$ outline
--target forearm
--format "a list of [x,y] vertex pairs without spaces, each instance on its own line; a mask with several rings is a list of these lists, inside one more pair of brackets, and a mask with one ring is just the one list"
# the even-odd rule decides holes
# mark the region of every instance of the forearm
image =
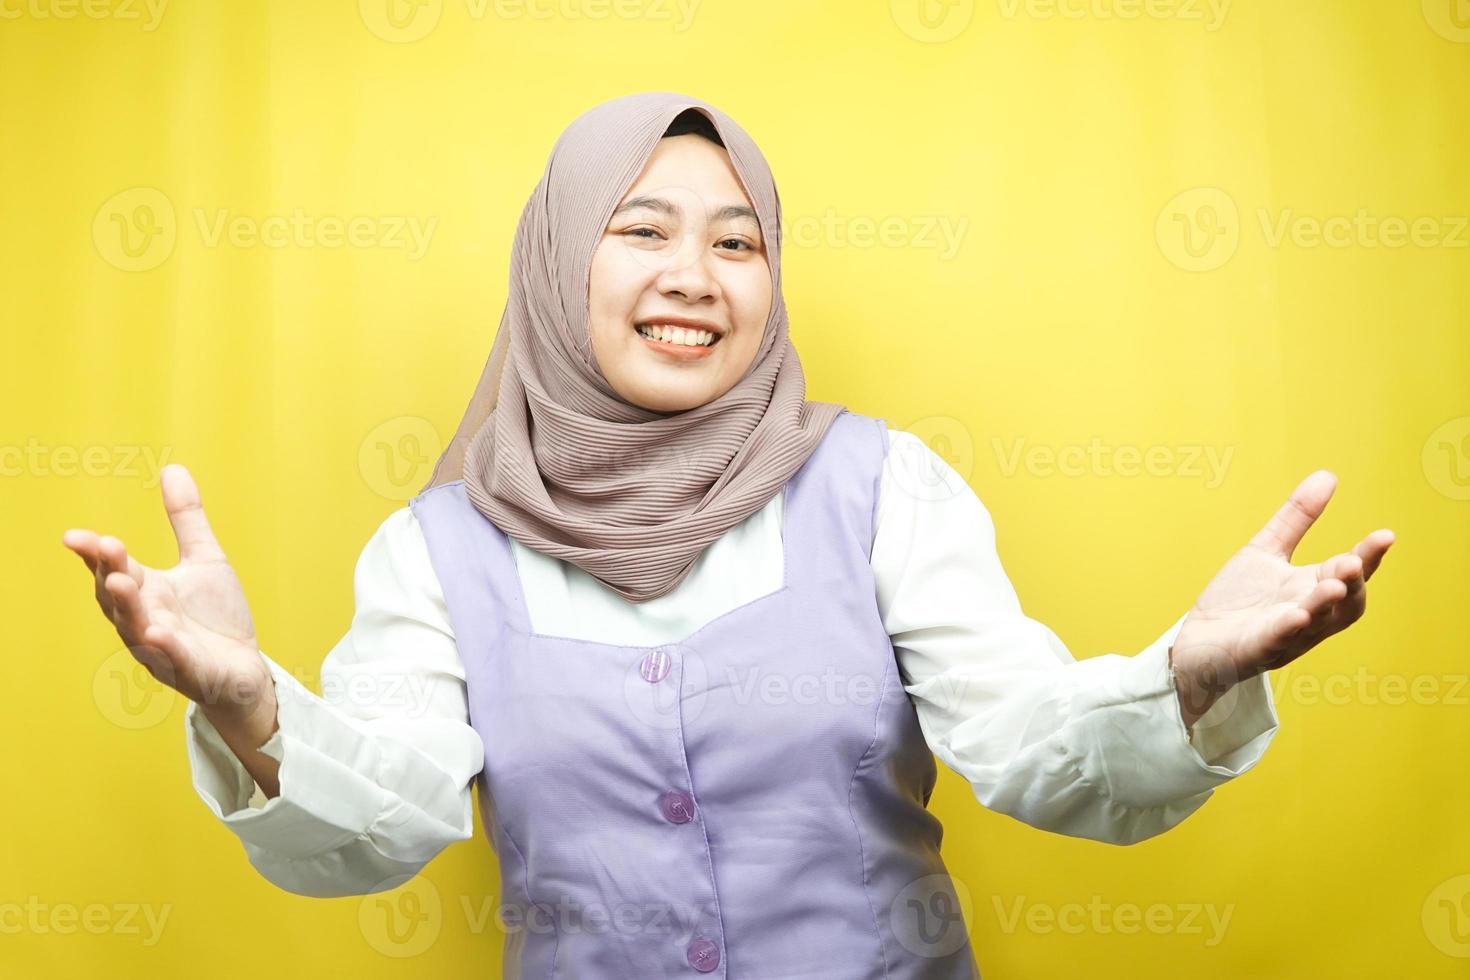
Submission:
[[269,799],[279,796],[279,761],[259,750],[279,728],[277,705],[273,682],[265,691],[261,700],[246,711],[237,705],[226,708],[216,705],[201,704],[199,708],[218,731],[222,739]]

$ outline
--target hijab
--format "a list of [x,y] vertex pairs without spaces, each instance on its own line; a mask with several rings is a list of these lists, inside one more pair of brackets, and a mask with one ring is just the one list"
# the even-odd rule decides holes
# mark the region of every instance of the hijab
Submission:
[[[703,549],[768,502],[810,456],[844,406],[806,400],[803,369],[788,335],[787,313],[780,286],[781,210],[773,176],[758,146],[734,120],[706,102],[670,91],[629,94],[595,106],[572,121],[556,140],[542,174],[521,214],[512,246],[508,298],[490,354],[466,411],[424,490],[462,478],[468,500],[503,532],[527,547],[577,566],[629,601],[642,602],[668,594],[686,577]],[[724,394],[702,405],[673,414],[646,409],[620,398],[596,365],[589,336],[589,279],[591,260],[612,215],[675,117],[692,108],[712,122],[757,216],[772,278],[772,302],[760,347],[744,376]]]

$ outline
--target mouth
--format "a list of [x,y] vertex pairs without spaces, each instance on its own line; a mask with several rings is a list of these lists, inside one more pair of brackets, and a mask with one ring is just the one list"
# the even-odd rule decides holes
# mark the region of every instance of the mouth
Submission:
[[677,317],[663,318],[652,318],[634,323],[634,330],[651,348],[667,354],[687,359],[707,355],[724,337],[724,331],[708,321]]

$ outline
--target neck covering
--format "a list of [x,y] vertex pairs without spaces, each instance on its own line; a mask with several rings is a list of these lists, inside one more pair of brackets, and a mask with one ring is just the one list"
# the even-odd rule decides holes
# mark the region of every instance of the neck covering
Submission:
[[[616,97],[579,115],[560,135],[519,219],[511,254],[508,298],[490,354],[466,411],[424,490],[462,478],[469,501],[502,531],[529,548],[576,565],[628,600],[640,603],[669,593],[683,580],[704,548],[769,501],[811,455],[844,405],[806,401],[804,373],[792,342],[780,283],[781,211],[773,176],[757,144],[729,116],[701,100],[669,91]],[[595,364],[588,327],[590,262],[612,215],[675,116],[693,107],[713,122],[758,219],[772,280],[772,303],[760,347],[744,376],[724,394],[702,405],[674,414],[649,410],[620,398]]]

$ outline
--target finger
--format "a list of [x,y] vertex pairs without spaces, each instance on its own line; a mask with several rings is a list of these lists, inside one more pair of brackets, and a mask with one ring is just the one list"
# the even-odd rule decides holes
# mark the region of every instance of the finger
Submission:
[[1363,562],[1360,556],[1355,553],[1336,555],[1318,566],[1318,577],[1319,581],[1329,578],[1335,578],[1343,582],[1346,587],[1346,596],[1351,597],[1361,592],[1364,588],[1365,578],[1363,572]]
[[99,554],[102,560],[101,564],[105,569],[104,576],[112,571],[122,572],[131,578],[137,586],[141,587],[144,581],[144,567],[128,554],[125,544],[117,536],[105,535],[99,539]]
[[[1266,649],[1278,653],[1292,648],[1294,642],[1312,621],[1312,614],[1300,606],[1294,606],[1280,613],[1269,629],[1270,638]],[[1273,662],[1267,669],[1273,669],[1277,664]]]
[[1303,536],[1324,509],[1336,486],[1336,476],[1327,470],[1321,469],[1310,474],[1300,482],[1280,509],[1250,541],[1251,545],[1289,559]]
[[137,585],[127,574],[112,571],[107,577],[104,586],[114,601],[113,619],[121,637],[130,647],[144,643],[143,636],[150,622]]
[[178,543],[180,562],[222,560],[225,556],[214,535],[204,512],[197,486],[186,468],[179,464],[169,464],[161,470],[161,480],[163,500]]
[[1298,605],[1310,614],[1313,621],[1325,618],[1331,611],[1334,604],[1342,600],[1346,594],[1347,587],[1341,580],[1329,577],[1318,582],[1307,596]]
[[62,543],[81,558],[91,572],[95,574],[97,566],[97,557],[98,535],[87,529],[69,529],[63,534]]
[[1371,577],[1389,548],[1396,539],[1394,532],[1385,528],[1373,532],[1366,536],[1353,550],[1363,561],[1363,576],[1365,581]]
[[108,575],[116,569],[103,546],[103,538],[99,535],[95,552],[94,581],[94,594],[99,606],[108,617],[110,621],[113,620],[115,601],[105,586],[105,581]]
[[183,645],[182,638],[173,630],[158,623],[153,623],[148,626],[143,635],[143,641],[149,648],[158,650],[162,654],[163,664],[153,670],[154,676],[161,681],[177,689],[178,681],[191,657],[190,651]]

